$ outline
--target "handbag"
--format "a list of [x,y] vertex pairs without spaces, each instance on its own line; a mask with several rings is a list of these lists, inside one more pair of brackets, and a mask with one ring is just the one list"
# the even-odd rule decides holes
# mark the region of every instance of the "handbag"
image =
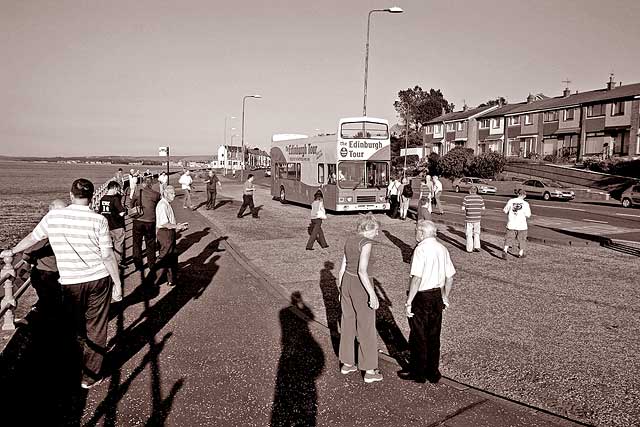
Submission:
[[138,204],[132,207],[129,211],[129,216],[134,219],[139,218],[145,213],[141,204],[142,200],[141,192],[142,194],[142,189],[140,189],[139,194]]

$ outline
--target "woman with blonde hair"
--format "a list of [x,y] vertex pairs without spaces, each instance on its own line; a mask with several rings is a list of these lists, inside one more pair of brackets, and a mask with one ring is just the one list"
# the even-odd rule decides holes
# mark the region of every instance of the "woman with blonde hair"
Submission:
[[[364,381],[368,383],[380,381],[384,378],[378,369],[377,343],[375,321],[375,311],[380,305],[372,283],[368,275],[373,240],[378,234],[379,224],[371,212],[361,217],[357,229],[357,234],[348,238],[345,244],[343,260],[339,274],[340,301],[342,310],[341,329],[342,327],[339,351],[339,358],[342,363],[341,374],[347,374],[361,370],[365,370]],[[356,338],[359,344],[358,348],[357,367],[355,356],[355,342]]]

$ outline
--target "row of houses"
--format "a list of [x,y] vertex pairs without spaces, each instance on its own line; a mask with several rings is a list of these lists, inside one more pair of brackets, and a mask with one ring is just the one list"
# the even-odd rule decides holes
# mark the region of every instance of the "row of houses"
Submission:
[[557,156],[579,161],[588,156],[597,156],[605,158],[640,155],[640,83],[625,85],[616,85],[611,76],[606,88],[579,93],[571,93],[568,88],[559,97],[546,97],[542,95],[530,95],[524,103],[488,106],[470,109],[465,106],[462,111],[444,114],[426,123],[423,136],[425,151],[443,154],[456,147],[472,148],[475,153],[498,152],[510,157],[534,157]]
[[217,154],[213,156],[210,167],[218,169],[232,170],[240,170],[246,167],[251,169],[256,168],[266,168],[270,167],[271,162],[269,153],[266,152],[257,148],[245,149],[245,160],[242,159],[242,146],[222,145],[218,149]]

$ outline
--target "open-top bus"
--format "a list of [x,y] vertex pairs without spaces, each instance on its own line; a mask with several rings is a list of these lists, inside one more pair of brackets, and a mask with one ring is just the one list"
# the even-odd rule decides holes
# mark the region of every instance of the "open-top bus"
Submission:
[[319,188],[323,193],[325,208],[334,211],[369,211],[390,209],[386,196],[386,189],[388,184],[390,157],[390,138],[387,120],[368,117],[341,118],[336,134],[308,137],[304,135],[279,134],[273,136],[271,151],[272,171],[271,194],[282,202],[289,201],[311,205],[314,194]]

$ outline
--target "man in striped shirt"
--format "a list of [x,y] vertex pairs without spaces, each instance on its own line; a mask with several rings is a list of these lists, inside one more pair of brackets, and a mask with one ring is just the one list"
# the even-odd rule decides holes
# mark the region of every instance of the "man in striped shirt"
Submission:
[[48,238],[55,255],[63,292],[64,303],[74,322],[78,339],[83,351],[83,370],[81,388],[89,389],[102,382],[101,371],[103,359],[106,352],[108,314],[111,298],[119,302],[122,298],[122,288],[107,221],[105,217],[90,210],[89,204],[93,196],[94,185],[86,179],[78,179],[73,182],[70,193],[71,205],[63,209],[49,211],[32,232],[14,248],[3,252],[0,256],[10,256],[23,251],[40,241]]
[[466,237],[466,251],[470,253],[473,252],[479,252],[480,250],[481,214],[485,207],[483,198],[477,194],[477,187],[473,186],[469,189],[469,195],[465,196],[463,200],[462,210],[465,211],[465,223],[466,227],[465,231]]

